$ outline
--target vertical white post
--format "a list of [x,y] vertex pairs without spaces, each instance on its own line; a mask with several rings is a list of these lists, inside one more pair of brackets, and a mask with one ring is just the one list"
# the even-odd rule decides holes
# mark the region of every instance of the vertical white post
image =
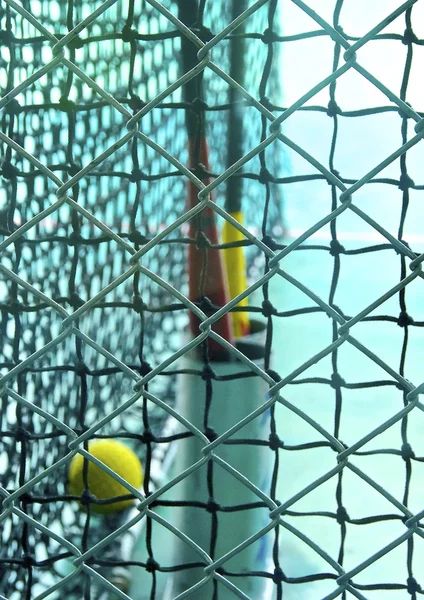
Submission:
[[[269,523],[268,508],[262,507],[231,511],[231,507],[262,502],[257,495],[219,465],[213,462],[212,469],[213,500],[210,496],[207,483],[209,466],[204,466],[175,486],[172,496],[173,500],[209,504],[209,511],[203,506],[174,508],[172,523],[209,554],[213,519],[217,521],[217,533],[214,560],[221,557]],[[254,376],[212,382],[212,400],[207,424],[220,436],[267,400],[268,386],[262,377]],[[226,443],[217,447],[214,452],[266,493],[270,493],[273,454],[268,446],[262,445]],[[180,376],[178,383],[178,411],[202,431],[206,396],[206,382],[197,374],[185,374]],[[269,571],[274,534],[271,532],[222,565],[225,570],[241,574],[254,571]],[[172,475],[177,475],[201,458],[202,442],[194,437],[177,442]],[[270,432],[269,421],[269,409],[231,437],[231,442],[244,439],[268,441]],[[228,577],[229,580],[253,600],[266,598],[270,580],[259,576]],[[174,598],[179,594],[204,579],[203,566],[181,571],[174,575],[166,598]],[[264,339],[263,331],[243,339],[240,345],[243,353],[263,367]],[[202,562],[202,557],[183,542],[175,540],[173,564]],[[213,371],[219,376],[228,376],[252,371],[240,362],[212,363]],[[194,600],[212,600],[213,583],[209,582],[189,597]],[[218,583],[218,600],[235,600],[236,595],[223,584]],[[180,368],[202,371],[205,365],[200,361],[185,358]],[[226,509],[213,512],[214,502],[218,507]],[[256,327],[263,329],[262,323],[256,323]]]

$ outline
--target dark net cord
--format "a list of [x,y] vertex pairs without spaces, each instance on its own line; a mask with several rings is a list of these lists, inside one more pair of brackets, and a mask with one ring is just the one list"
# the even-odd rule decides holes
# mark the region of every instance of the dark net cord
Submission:
[[[81,289],[76,282],[78,269],[84,269],[88,246],[96,253],[102,244],[108,246],[111,240],[105,236],[83,234],[80,217],[71,210],[69,224],[58,223],[62,234],[49,233],[44,233],[41,226],[29,239],[22,238],[15,243],[16,258],[12,270],[18,273],[22,246],[33,247],[32,260],[39,258],[37,251],[46,241],[50,248],[58,245],[64,249],[63,263],[70,265],[68,294],[56,294],[53,300],[76,311],[83,303]],[[33,113],[39,114],[51,110],[63,112],[65,121],[60,120],[60,125],[67,133],[65,162],[49,165],[53,172],[74,175],[82,165],[72,149],[80,143],[75,140],[76,117],[81,114],[86,131],[90,132],[89,115],[106,107],[104,102],[77,104],[68,98],[74,77],[69,73],[58,103],[49,102],[21,105],[14,99],[3,110],[3,128],[11,138],[21,143],[19,119],[24,127],[25,119]],[[25,396],[26,376],[49,374],[53,385],[60,384],[60,378],[54,382],[53,376],[73,375],[73,383],[78,390],[78,403],[69,409],[70,424],[79,435],[88,428],[85,417],[89,403],[93,403],[93,381],[96,388],[119,374],[119,368],[90,368],[80,341],[77,337],[72,361],[62,364],[38,367],[34,365],[20,374],[17,383],[17,392]],[[37,560],[34,551],[37,545],[49,544],[48,538],[35,538],[24,523],[17,543],[22,552],[13,548],[14,556],[1,556],[3,579],[7,592],[24,588],[26,598],[32,598],[34,585],[46,570],[57,575],[56,563],[73,555],[63,551],[44,560]],[[144,174],[138,158],[137,143],[134,139],[131,154],[133,163],[131,173],[103,168],[101,172],[92,171],[89,176],[96,182],[118,179],[126,189],[131,189],[134,197],[128,231],[119,231],[119,222],[111,224],[122,238],[129,240],[137,251],[155,232],[146,216],[142,218],[143,230],[136,224],[140,216],[143,184],[181,175],[177,172]],[[20,455],[19,486],[29,478],[27,454],[41,439],[60,456],[64,436],[58,431],[37,432],[32,413],[18,407],[15,427],[10,430],[3,411],[2,440],[8,441],[9,467],[17,466],[16,455]],[[172,313],[186,308],[181,304],[161,302],[154,307],[142,298],[138,277],[133,278],[132,301],[107,301],[97,305],[96,312],[117,308],[132,312],[134,329],[140,331],[137,355],[140,364],[128,364],[136,373],[147,374],[151,368],[143,356],[155,357],[150,341],[145,351],[146,315]],[[30,195],[36,180],[41,174],[36,168],[24,169],[14,165],[12,152],[7,147],[1,169],[8,186],[7,205],[3,207],[2,234],[9,235],[25,220],[17,201],[17,181],[25,181]],[[21,315],[42,313],[48,306],[28,296],[13,283],[2,307],[2,330],[6,340],[8,323],[12,318],[15,323],[12,360],[2,360],[1,367],[8,369],[18,364],[22,340]],[[150,484],[150,463],[152,446],[159,443],[168,444],[185,436],[181,435],[162,437],[159,430],[153,433],[145,399],[139,410],[144,431],[137,435],[118,429],[103,437],[132,441],[142,454],[145,473],[144,491],[148,496]],[[122,34],[122,40],[130,46],[130,71],[128,81],[128,98],[117,98],[136,112],[144,103],[133,93],[134,63],[138,40],[148,43],[179,37],[176,32],[136,37],[133,30],[134,6],[130,6],[128,18]],[[45,485],[41,493],[31,492],[20,497],[23,512],[38,506],[43,508],[48,523],[56,513],[57,506],[71,499],[61,484],[57,493],[53,486]],[[12,79],[14,66],[13,55],[18,45],[32,45],[37,55],[44,38],[34,37],[19,38],[12,31],[12,10],[6,5],[6,25],[2,41],[10,50],[9,74]],[[88,517],[79,516],[73,527],[82,550],[86,551],[96,539],[88,502]],[[155,560],[150,538],[152,529],[151,520],[146,521],[146,545],[149,555],[148,563],[139,565],[152,574],[152,598],[155,597],[155,572],[162,569]],[[76,597],[96,597],[90,577],[82,577],[67,590]],[[118,556],[105,560],[96,557],[90,562],[91,566],[105,569],[122,564]],[[77,6],[69,2],[66,13],[66,23],[69,31],[74,25],[73,14]],[[184,110],[188,106],[181,102],[168,102],[159,107],[169,111]],[[111,35],[86,38],[85,45],[111,39]],[[178,235],[171,243],[180,245],[195,242]],[[75,61],[75,50],[82,46],[76,38],[72,44],[70,60]],[[77,202],[80,190],[78,184],[72,188],[73,197]],[[174,393],[172,384],[165,386],[170,402]],[[154,327],[151,320],[146,337],[151,340]],[[24,349],[30,354],[36,348],[33,340],[31,346]],[[104,526],[105,533],[114,526],[112,522]],[[164,378],[173,380],[175,373],[171,372]],[[173,567],[162,567],[166,572],[173,572]],[[11,493],[15,487],[7,485],[7,491]],[[54,133],[57,145],[59,128]]]
[[[167,165],[152,162],[136,137],[115,160],[96,168],[70,190],[73,199],[90,207],[90,191],[98,187],[98,216],[137,252],[184,208],[184,175]],[[88,280],[97,278],[102,286],[112,281],[120,272],[109,270],[105,253],[124,254],[109,237],[85,222],[74,209],[56,221],[39,223],[4,252],[5,266],[42,289],[68,311],[76,310],[94,294]],[[94,421],[132,392],[120,369],[98,358],[77,335],[52,359],[31,364],[16,376],[13,388],[22,398],[31,394],[43,409],[54,413],[79,435],[90,428]],[[188,308],[136,273],[113,298],[101,301],[75,326],[88,333],[106,327],[105,345],[136,373],[144,377],[165,357],[179,348],[168,333],[185,329]],[[32,116],[57,115],[51,123],[55,163],[45,162],[65,180],[80,170],[84,141],[76,126],[82,123],[85,137],[91,134],[90,118],[94,114],[101,125],[106,101],[78,103],[69,98],[73,86],[79,86],[70,70],[62,82],[60,101],[35,101],[24,105],[14,100],[2,109],[1,131],[24,147],[27,130],[41,136],[32,123]],[[64,456],[67,450],[66,434],[40,419],[34,412],[17,402],[15,415],[10,416],[10,397],[4,394],[1,408],[2,480],[7,493],[12,493],[39,472]],[[63,577],[57,563],[74,555],[62,549],[54,554],[50,537],[12,516],[3,534],[0,556],[0,588],[7,598],[32,598],[47,572],[50,585]],[[55,336],[57,317],[49,316],[49,307],[13,281],[7,280],[7,292],[1,300],[2,375]],[[325,180],[322,174],[288,175],[269,150],[260,152],[254,169],[250,164],[232,176],[254,186],[250,223],[263,243],[277,253],[289,245],[281,240],[284,226],[278,201],[287,185]],[[112,18],[107,32],[75,37],[69,47],[69,60],[78,64],[77,52],[94,44],[122,42],[129,66],[127,82],[121,81],[114,97],[135,114],[147,103],[137,93],[136,57],[154,44],[171,41],[176,52],[181,32],[138,33],[140,17],[134,2],[129,2],[128,14],[120,32]],[[62,480],[44,480],[16,501],[22,512],[47,525],[60,520],[68,538],[84,551],[115,527],[116,521],[105,522],[102,533],[97,529],[87,501],[87,513],[64,514],[71,501],[63,474]],[[5,238],[49,204],[44,199],[50,192],[45,176],[3,143],[2,172],[6,201],[1,208],[0,234]],[[150,467],[154,450],[190,436],[190,432],[161,436],[163,416],[152,411],[145,397],[95,437],[118,438],[131,444],[142,457],[145,474],[143,490],[148,497],[155,487]],[[283,45],[329,34],[322,29],[291,36],[279,35],[276,17],[277,1],[271,0],[257,21],[264,29],[240,34],[248,41],[258,40],[264,45],[262,70],[255,87],[257,98],[277,116],[285,111],[270,90],[275,62]],[[339,438],[345,390],[391,387],[401,390],[405,407],[407,393],[395,380],[345,381],[336,349],[331,353],[331,377],[298,377],[288,385],[325,387],[335,402],[334,437]],[[88,560],[91,567],[105,574],[111,567],[128,566],[150,573],[150,598],[157,598],[158,573],[170,574],[196,566],[192,564],[160,564],[151,537],[157,524],[146,516],[145,540],[148,557],[146,561],[121,561],[118,546]],[[336,299],[344,258],[379,252],[397,252],[390,242],[346,249],[338,238],[337,218],[330,222],[331,243],[302,245],[295,250],[312,258],[317,252],[331,255],[333,267],[327,303],[349,321]],[[343,566],[348,526],[363,527],[384,521],[407,520],[394,512],[352,519],[343,505],[343,471],[339,471],[335,510],[317,511],[286,510],[283,515],[298,520],[314,516],[339,524],[338,563]],[[18,52],[26,47],[34,49],[34,67],[41,66],[42,35],[22,35],[15,12],[3,2],[1,43],[10,52],[5,93],[14,87],[14,74],[25,62]],[[281,466],[288,454],[333,447],[327,440],[288,445],[279,436],[276,405],[272,407],[269,439],[228,440],[226,444],[269,447],[274,465],[269,497],[279,504],[277,487]],[[277,383],[283,375],[272,370],[273,336],[277,321],[325,311],[316,305],[281,311],[272,303],[268,283],[262,284],[263,301],[247,308],[251,317],[258,315],[267,322],[265,370]],[[186,285],[183,256],[188,244],[197,243],[182,231],[175,231],[157,246],[149,264],[182,289]],[[335,572],[316,572],[294,577],[287,574],[277,526],[273,546],[273,570],[239,574],[219,567],[220,574],[272,580],[278,600],[284,598],[284,586],[337,579]],[[329,106],[307,106],[298,110],[326,114],[334,126],[328,167],[347,187],[357,182],[338,173],[336,154],[340,121],[396,111],[398,107],[382,106],[359,111],[344,111],[337,104],[337,81],[331,84]],[[207,475],[209,503],[154,501],[149,508],[180,506],[197,507],[211,514],[210,555],[213,559],[221,513],[250,511],[266,504],[259,502],[234,506],[219,505],[214,499],[213,471],[217,468],[210,460]],[[399,355],[398,372],[404,377],[410,332],[424,324],[408,312],[406,289],[399,290],[399,313],[365,316],[363,322],[401,328],[403,337]],[[423,462],[408,441],[408,415],[401,420],[401,447],[353,452],[353,456],[394,456],[405,461],[405,483],[402,502],[406,507],[414,464]],[[367,585],[351,581],[352,588],[365,592],[402,590],[415,600],[422,594],[419,571],[413,566],[414,536],[407,540],[407,580],[390,583],[380,581]],[[402,201],[397,238],[402,242],[411,191],[422,192],[424,186],[408,176],[406,154],[399,159],[400,179],[377,177],[366,185],[379,184],[399,189]],[[405,101],[414,47],[424,45],[412,30],[413,8],[405,11],[405,36],[380,34],[374,40],[390,40],[407,48],[400,98]],[[187,102],[165,101],[154,109],[159,116],[150,123],[152,136],[163,127],[169,140],[174,126],[183,123]],[[156,376],[146,388],[174,405],[176,377],[183,372],[173,366]],[[220,102],[218,92],[199,108],[222,135],[230,103]],[[213,401],[213,382],[223,380],[206,360],[204,370],[196,373],[205,380],[205,430],[212,441],[215,433],[208,425],[208,409]],[[64,585],[60,592],[74,598],[97,598],[97,589],[87,574]],[[251,241],[245,241],[251,281],[269,271],[269,261]],[[70,31],[81,18],[81,4],[69,1],[62,13],[61,30]],[[124,320],[130,321],[134,344],[119,349],[112,334]],[[358,40],[341,29],[339,22],[343,1],[336,2],[333,25],[350,43]],[[110,196],[118,198],[123,194],[128,198],[124,213],[108,208]],[[261,116],[255,144],[266,139],[269,124]],[[334,42],[333,73],[340,66],[342,47]],[[30,266],[53,260],[53,276]],[[407,257],[399,255],[399,280],[407,276]],[[402,143],[407,141],[407,117],[399,114]],[[339,191],[330,184],[331,210],[337,209]],[[176,154],[185,155],[183,134],[173,147]],[[200,3],[199,16],[208,17],[211,1]],[[120,121],[110,128],[111,140],[124,129]],[[212,176],[219,175],[222,164],[212,159]],[[339,336],[337,322],[330,323],[333,343]],[[174,194],[168,208],[159,198]],[[99,267],[90,268],[93,255],[99,258]],[[219,586],[214,582],[214,599],[219,599]],[[149,201],[158,205],[157,216],[149,206]],[[128,424],[137,418],[137,432]],[[109,134],[107,120],[102,129]],[[42,191],[35,186],[42,179]],[[29,2],[21,3],[30,11]]]

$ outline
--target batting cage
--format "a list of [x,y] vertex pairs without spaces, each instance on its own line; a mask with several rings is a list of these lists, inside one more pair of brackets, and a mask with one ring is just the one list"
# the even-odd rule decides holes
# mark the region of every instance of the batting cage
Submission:
[[325,599],[416,600],[422,595],[424,458],[422,389],[424,216],[423,135],[424,1],[300,0],[0,0],[1,171],[0,206],[1,411],[0,438],[0,599],[139,600]]

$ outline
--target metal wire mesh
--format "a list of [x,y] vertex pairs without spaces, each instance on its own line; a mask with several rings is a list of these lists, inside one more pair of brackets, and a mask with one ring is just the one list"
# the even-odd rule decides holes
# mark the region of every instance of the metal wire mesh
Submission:
[[[264,370],[227,344],[228,350],[269,385],[268,400],[248,417],[249,422],[271,408],[269,444],[274,474],[269,494],[243,482],[269,512],[269,523],[255,538],[274,532],[273,570],[249,575],[271,580],[279,600],[290,586],[323,581],[332,588],[324,597],[372,597],[373,592],[416,598],[421,589],[414,559],[422,533],[421,510],[413,511],[408,503],[413,466],[419,461],[408,440],[408,422],[424,409],[418,398],[424,384],[406,379],[405,366],[410,330],[424,324],[408,316],[405,293],[415,279],[420,286],[422,255],[402,239],[410,194],[424,190],[409,177],[405,156],[424,137],[422,114],[406,101],[414,48],[424,44],[412,29],[415,0],[406,1],[357,40],[339,26],[343,0],[335,2],[331,23],[312,10],[312,2],[291,1],[315,21],[318,30],[284,38],[275,12],[284,2],[259,0],[230,25],[228,3],[204,2],[204,23],[214,34],[207,44],[178,20],[176,3],[147,0],[140,7],[131,2],[77,3],[2,1],[3,54],[9,63],[0,72],[6,93],[1,101],[3,161],[1,270],[2,348],[2,551],[0,556],[2,591],[6,598],[98,597],[99,589],[112,590],[121,598],[129,597],[108,582],[107,571],[122,564],[120,540],[129,529],[145,519],[149,562],[135,567],[152,575],[150,598],[156,598],[156,573],[177,571],[182,565],[158,565],[149,542],[152,528],[169,526],[157,512],[163,493],[177,482],[151,481],[152,450],[179,439],[160,430],[166,416],[182,421],[172,408],[177,359],[208,337],[217,339],[210,326],[241,299],[237,298],[208,318],[186,298],[185,248],[189,242],[184,227],[191,215],[184,212],[184,183],[189,179],[200,189],[197,212],[210,205],[222,219],[231,219],[222,207],[225,183],[230,177],[242,176],[248,217],[244,227],[232,220],[248,241],[251,285],[245,295],[261,289],[264,301],[247,309],[267,318],[267,338]],[[146,474],[143,492],[128,488],[140,501],[137,515],[129,522],[109,521],[95,527],[89,513],[75,512],[65,486],[67,465],[77,452],[83,452],[83,442],[98,436],[130,440],[144,461]],[[186,166],[184,114],[176,59],[182,34],[196,43],[205,73],[214,181],[206,187]],[[397,114],[402,138],[398,148],[352,179],[337,171],[335,152],[341,118],[369,116],[390,110]],[[325,35],[334,47],[333,65],[325,79],[288,107],[278,105],[276,49],[292,42]],[[385,250],[398,254],[400,265],[400,280],[352,317],[335,303],[343,256],[358,256]],[[275,323],[318,311],[331,319],[331,340],[314,351],[293,372],[275,372],[270,365]],[[331,199],[327,213],[287,244],[273,240],[283,228],[279,205],[282,187],[302,181],[326,181]],[[339,433],[345,390],[392,387],[398,398],[397,410],[354,443],[344,444]],[[401,447],[370,452],[403,457],[406,482],[402,499],[380,485],[352,460],[370,440],[378,439],[395,422],[401,425]],[[383,29],[399,16],[405,19],[405,35],[388,34],[407,53],[400,93],[391,90],[360,64],[360,50],[368,43],[386,39]],[[277,487],[285,455],[324,447],[333,451],[333,466],[290,498],[280,497]],[[282,132],[284,123],[305,110],[325,113],[333,124],[330,156],[326,166]],[[284,261],[298,251],[326,252],[333,262],[329,298],[322,298],[284,269]],[[345,568],[348,524],[367,526],[383,521],[401,521],[404,529],[350,569]],[[354,194],[375,183],[400,188],[402,208],[396,234],[357,205]],[[246,100],[245,118],[250,124],[244,156],[235,167],[226,168],[225,139],[228,85],[235,87]],[[345,74],[354,70],[378,89],[391,103],[349,114],[337,105],[337,85]],[[386,322],[403,330],[401,358],[396,369],[358,340],[355,329],[359,323]],[[282,395],[291,385],[326,385],[334,396],[334,427],[330,430]],[[391,503],[390,512],[356,520],[349,517],[342,492],[346,475],[352,473]],[[245,21],[252,77],[245,90],[228,77],[225,46],[234,29]],[[293,576],[286,572],[280,539],[287,530],[325,561],[326,570]],[[351,346],[385,371],[389,379],[349,384],[342,377],[338,365],[341,347]],[[405,542],[407,580],[361,583],[360,574],[369,566]],[[339,243],[337,225],[345,217],[360,219],[385,238],[384,244],[347,250]],[[336,557],[289,518],[314,516],[332,519],[340,529]],[[276,415],[281,406],[311,426],[320,440],[287,446],[279,436]],[[270,301],[269,284],[281,278],[309,299],[311,306],[279,311]],[[336,482],[336,509],[303,513],[292,506],[333,478]],[[210,442],[200,430],[183,421],[185,428],[204,442],[203,460],[223,465],[213,450],[232,439],[242,422]],[[294,150],[315,171],[310,175],[285,174],[280,149]],[[238,586],[225,570],[225,557],[208,557],[204,580]],[[183,332],[189,308],[203,320],[199,337],[185,345],[171,332]],[[332,369],[330,378],[307,377],[309,367],[330,356]],[[400,315],[377,315],[373,312],[395,294],[400,299]],[[329,106],[305,106],[319,91],[330,87]],[[307,243],[328,224],[330,228],[330,245]],[[398,180],[378,175],[395,160],[401,169]],[[72,560],[72,572],[64,572],[64,559]],[[214,401],[212,384],[205,401]],[[217,193],[216,204],[209,199],[212,189]],[[233,586],[234,596],[247,597]],[[224,465],[236,477],[240,474]]]

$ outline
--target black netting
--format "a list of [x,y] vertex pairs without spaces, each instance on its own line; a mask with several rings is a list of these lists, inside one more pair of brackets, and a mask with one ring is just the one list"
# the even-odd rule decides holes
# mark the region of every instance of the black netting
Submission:
[[[334,562],[309,563],[300,553],[298,565],[286,548],[287,528],[276,526],[272,533],[272,548],[263,569],[235,574],[224,563],[218,571],[236,585],[246,577],[269,582],[276,598],[387,598],[416,600],[421,594],[422,525],[407,520],[422,510],[413,481],[422,476],[419,429],[421,404],[394,421],[398,430],[397,446],[384,442],[382,423],[417,400],[405,382],[421,383],[412,355],[421,352],[423,315],[411,311],[407,291],[421,285],[420,277],[401,286],[389,301],[364,314],[352,328],[369,327],[361,338],[391,369],[369,371],[362,351],[354,353],[351,341],[341,340],[340,325],[360,313],[353,299],[361,295],[360,310],[418,269],[422,242],[419,230],[422,185],[415,145],[395,158],[390,170],[370,175],[353,197],[358,207],[384,228],[383,233],[349,209],[317,229],[317,236],[290,246],[299,235],[339,207],[341,189],[329,175],[348,188],[416,134],[404,106],[379,94],[374,104],[350,110],[348,93],[334,73],[344,64],[342,44],[336,33],[353,45],[361,36],[348,28],[353,2],[333,1],[327,20],[332,32],[319,24],[285,35],[284,12],[289,2],[268,0],[245,21],[242,33],[230,33],[210,51],[215,65],[229,73],[231,41],[236,34],[245,41],[245,89],[277,118],[289,108],[282,57],[293,44],[319,48],[307,61],[335,77],[325,89],[328,95],[299,106],[282,129],[314,156],[324,129],[321,169],[276,140],[230,177],[240,182],[246,228],[276,254],[288,248],[287,258],[301,255],[298,266],[313,282],[320,267],[318,296],[327,304],[321,305],[289,284],[273,293],[273,282],[286,274],[286,257],[279,262],[283,272],[267,281],[272,256],[250,240],[245,241],[249,283],[262,282],[247,310],[265,323],[264,371],[276,385],[291,373],[280,356],[294,354],[297,338],[305,338],[303,366],[281,391],[316,424],[315,401],[325,396],[323,424],[327,437],[294,422],[285,400],[271,405],[268,436],[225,440],[228,446],[269,451],[272,479],[266,493],[275,505],[285,502],[284,479],[307,469],[302,457],[334,466],[347,459],[377,482],[380,469],[393,471],[394,486],[378,492],[384,501],[377,513],[367,509],[369,482],[363,476],[357,491],[364,500],[350,497],[352,472],[345,464],[324,484],[329,495],[316,497],[316,508],[288,505],[280,517],[331,555]],[[135,392],[130,370],[141,377],[180,350],[188,322],[188,307],[140,269],[130,273],[118,286],[112,283],[131,268],[130,250],[137,252],[186,212],[187,177],[135,135],[87,173],[66,192],[87,214],[67,200],[5,244],[13,233],[64,197],[51,177],[12,145],[12,139],[65,183],[128,133],[127,117],[64,64],[58,63],[1,108],[2,186],[0,190],[1,277],[0,282],[1,336],[0,368],[2,376],[16,369],[2,390],[0,473],[4,499],[68,454],[69,432],[45,417],[46,412],[80,435],[124,404]],[[53,532],[84,552],[123,524],[123,516],[101,520],[78,509],[66,486],[67,464],[16,495],[13,505],[22,512],[11,514],[9,503],[1,515],[0,592],[7,600],[32,599],[59,582],[51,597],[100,599],[102,587],[87,570],[66,581],[74,554],[49,533]],[[181,31],[149,2],[117,1],[66,44],[65,56],[134,116],[181,75]],[[242,154],[246,155],[270,135],[269,119],[252,104],[231,92],[230,87],[213,69],[204,69],[204,104],[186,102],[180,87],[147,113],[139,124],[140,131],[185,165],[188,161],[186,111],[205,114],[212,178],[228,168],[228,132],[235,103],[243,110]],[[91,436],[125,440],[141,457],[146,475],[143,490],[148,497],[159,485],[158,464],[170,447],[191,436],[164,429],[168,413],[142,396]],[[18,11],[11,0],[1,0],[0,83],[3,97],[56,57],[52,40]],[[146,576],[146,598],[161,599],[160,581],[191,566],[161,559],[157,541],[159,526],[148,514],[143,535],[145,554],[140,560],[124,561],[119,538],[84,563],[116,583],[115,567],[131,567],[133,579]],[[367,44],[382,45],[403,58],[399,87],[391,91],[422,117],[411,96],[424,39],[412,28],[419,3],[409,2],[400,13],[404,33],[378,31]],[[187,296],[187,247],[196,243],[184,222],[142,256],[141,264]],[[187,507],[211,514],[210,553],[213,559],[224,516],[271,507],[257,497],[241,505],[227,505],[214,499],[214,474],[219,467],[211,461],[204,473],[210,501],[155,499],[150,510]],[[25,0],[20,4],[59,40],[101,5],[90,1]],[[363,557],[371,556],[407,532],[397,546],[399,570],[351,573],[350,555],[360,547],[364,529],[381,542]],[[201,1],[193,32],[218,34],[234,17],[232,2]],[[217,382],[241,380],[253,373],[218,375],[204,353],[204,370],[185,370],[204,384],[204,432],[215,439],[208,417]],[[64,332],[62,306],[70,315],[111,284],[111,291],[79,317],[74,326],[98,345],[94,347],[73,331],[18,372],[18,365]],[[144,390],[175,408],[180,370],[173,364],[153,377]],[[351,404],[379,441],[371,449],[360,446],[337,462],[336,457],[362,437]],[[307,361],[334,342],[334,346],[312,372]],[[218,206],[225,207],[228,179],[213,192]],[[390,147],[382,134],[391,127],[398,130],[397,146]],[[218,600],[225,589],[215,579],[207,594]],[[162,5],[178,16],[178,2],[162,1]],[[397,340],[395,359],[384,351]],[[25,281],[57,305],[21,285]],[[385,408],[369,418],[370,406]],[[394,226],[387,205],[398,215]],[[48,532],[33,526],[34,521],[48,528]],[[397,8],[392,3],[379,17]],[[322,472],[310,475],[310,485]],[[364,148],[372,157],[367,165]],[[356,153],[344,152],[354,144]]]
[[[125,118],[65,67],[58,65],[5,106],[2,112],[2,130],[65,181],[127,133]],[[180,33],[149,4],[118,2],[108,9],[68,45],[67,56],[108,93],[134,113],[179,76]],[[97,227],[66,204],[36,224],[2,253],[2,264],[71,312],[112,282],[123,270],[127,252]],[[185,205],[185,178],[154,151],[135,139],[119,149],[72,188],[73,199],[136,249],[183,213]],[[81,433],[110,412],[131,395],[132,381],[90,346],[71,336],[16,377],[16,392]],[[77,322],[82,331],[140,375],[179,349],[179,333],[187,326],[187,309],[146,276],[132,276]],[[2,485],[11,492],[67,454],[66,436],[42,417],[20,407],[12,398],[4,396],[2,407]],[[33,597],[64,576],[64,551],[54,540],[15,518],[6,519],[2,535],[2,591],[10,598]],[[1,282],[2,346],[1,366],[3,374],[59,335],[61,319],[50,307],[8,279]],[[4,238],[55,202],[55,185],[21,155],[2,144],[1,232]],[[33,518],[62,534],[78,546],[89,547],[113,530],[115,522],[106,522],[101,531],[87,525],[85,514],[74,511],[66,499],[66,468],[55,477],[44,479],[19,500],[20,507]],[[3,55],[9,59],[0,67],[4,94],[52,59],[47,38],[4,2],[1,9]],[[180,89],[143,118],[142,131],[183,162],[187,161],[186,137]],[[228,85],[213,74],[206,81],[212,171],[221,172],[227,163],[223,141],[228,125]],[[144,409],[139,402],[100,431],[103,437],[116,436],[131,443],[145,461],[146,445],[142,422],[159,440],[165,412]],[[182,291],[186,288],[186,231],[178,231],[148,254],[143,264]],[[93,2],[24,2],[23,6],[59,39],[100,5]],[[149,389],[173,405],[175,393],[175,375],[157,375]],[[90,595],[89,577],[80,576],[62,587],[61,593],[71,593],[74,598]],[[216,5],[208,15],[208,26],[217,31],[229,22],[230,12]],[[245,138],[246,149],[259,143],[261,127],[259,116]],[[256,227],[261,207],[252,202],[246,225]],[[225,69],[228,61],[228,40],[219,48],[216,59]],[[252,21],[258,30],[263,29],[268,14],[265,6]],[[276,200],[271,207],[272,222],[280,221],[280,205]],[[253,198],[264,185],[255,181],[245,191]],[[263,62],[251,71],[256,81],[262,76]],[[216,200],[222,203],[226,192],[222,188]],[[266,56],[266,46],[260,42],[259,53]],[[163,4],[175,11],[176,3],[167,2]]]

